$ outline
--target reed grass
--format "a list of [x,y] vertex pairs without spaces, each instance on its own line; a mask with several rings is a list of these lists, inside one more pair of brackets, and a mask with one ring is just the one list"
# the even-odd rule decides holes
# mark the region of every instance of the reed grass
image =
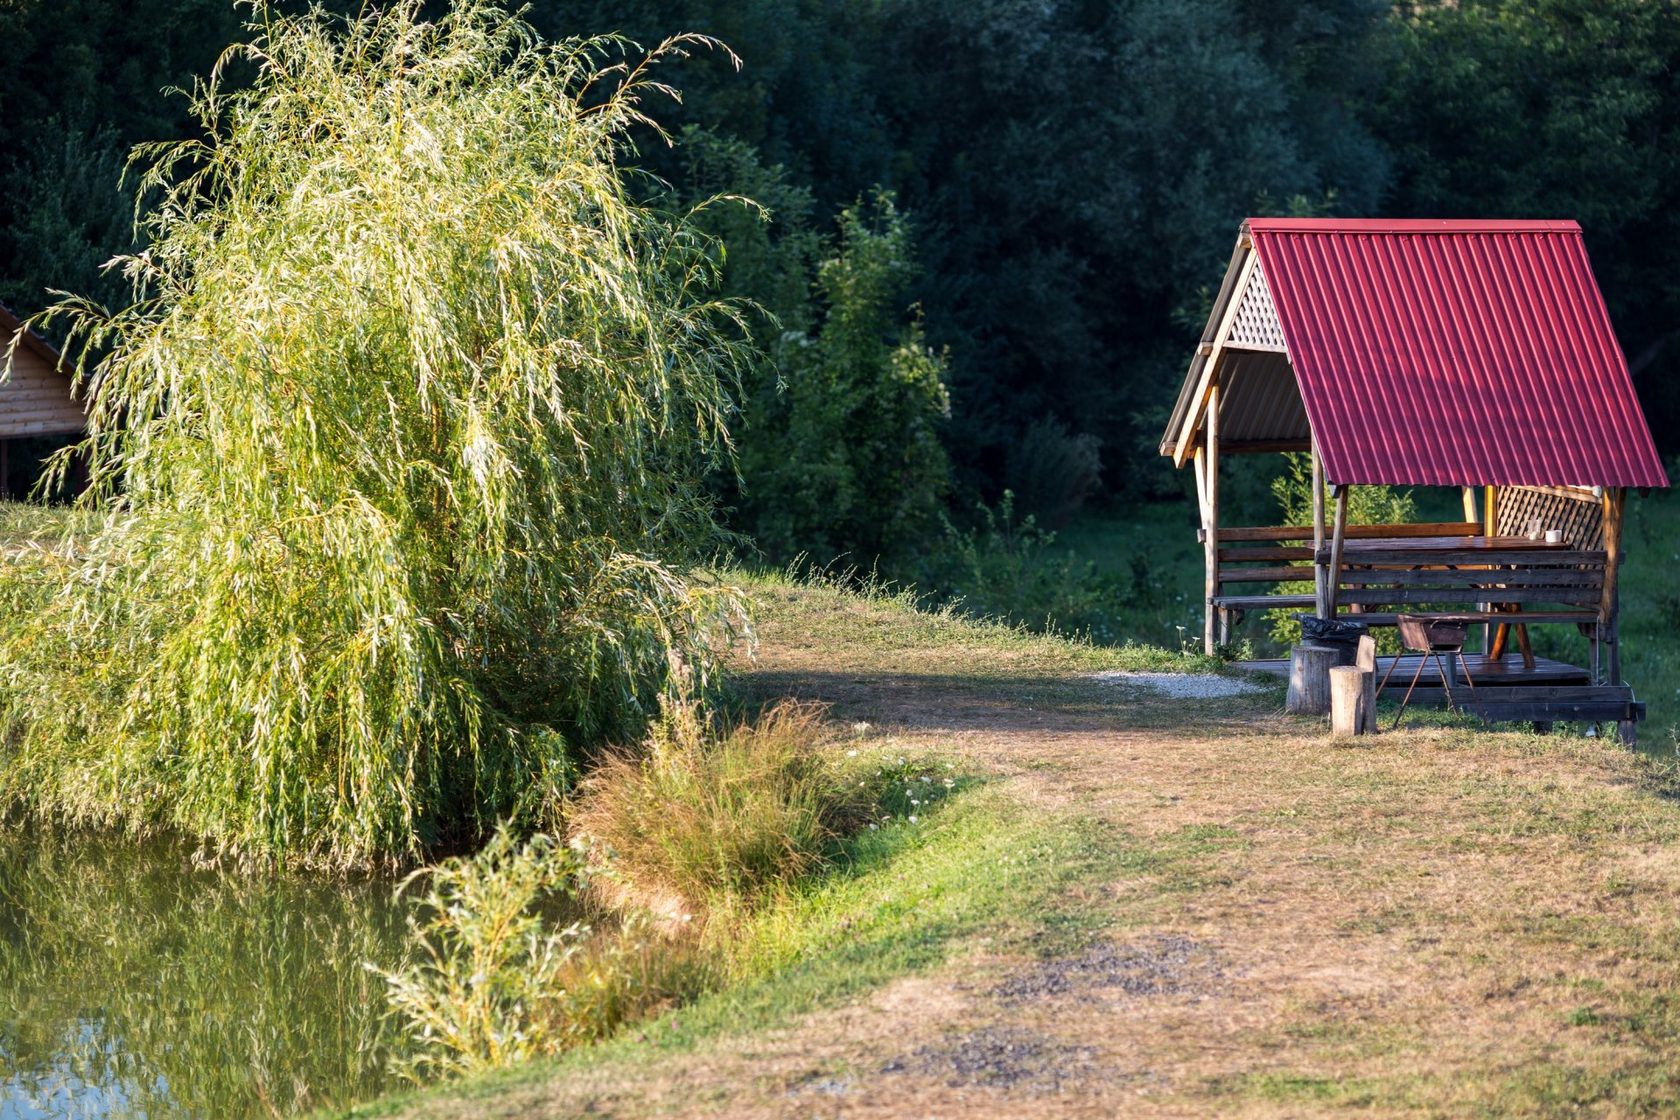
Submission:
[[[429,23],[418,0],[401,0],[345,21],[255,4],[251,32],[189,96],[204,138],[137,151],[139,252],[112,262],[133,284],[134,302],[112,311],[66,296],[48,316],[67,336],[89,406],[92,528],[69,544],[7,560],[0,586],[0,802],[16,813],[142,833],[180,829],[220,853],[337,868],[410,862],[441,845],[470,845],[506,816],[531,816],[563,794],[587,743],[637,738],[661,695],[705,677],[717,643],[743,621],[738,596],[685,574],[721,541],[701,476],[733,456],[726,426],[745,352],[736,308],[709,297],[715,276],[708,245],[687,219],[639,206],[626,184],[630,133],[653,126],[644,109],[656,63],[711,40],[677,37],[630,65],[628,45],[608,38],[547,44],[492,0],[463,0]],[[256,69],[251,84],[232,89],[222,74],[237,59]]]

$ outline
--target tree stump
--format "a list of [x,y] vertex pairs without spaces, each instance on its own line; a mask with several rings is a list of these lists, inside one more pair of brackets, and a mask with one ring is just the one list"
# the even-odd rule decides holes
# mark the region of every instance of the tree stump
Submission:
[[1354,666],[1333,666],[1329,671],[1330,706],[1332,734],[1339,737],[1369,734],[1375,732],[1375,677],[1373,671]]
[[1301,644],[1292,648],[1290,677],[1285,710],[1292,714],[1322,715],[1330,711],[1329,671],[1340,659],[1340,650],[1327,645]]

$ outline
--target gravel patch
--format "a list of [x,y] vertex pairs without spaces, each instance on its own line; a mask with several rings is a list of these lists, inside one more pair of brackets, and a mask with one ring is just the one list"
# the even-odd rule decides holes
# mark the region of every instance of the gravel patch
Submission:
[[998,1088],[1024,1087],[1039,1092],[1056,1093],[1068,1084],[1086,1083],[1100,1072],[1097,1051],[1092,1047],[1061,1044],[1033,1031],[1011,1027],[990,1027],[955,1036],[937,1045],[922,1046],[908,1056],[890,1061],[880,1069],[883,1074],[914,1074],[935,1078],[951,1088],[979,1086]]
[[1211,699],[1265,692],[1268,688],[1261,683],[1213,674],[1186,674],[1156,673],[1116,670],[1093,674],[1093,679],[1106,683],[1138,684],[1174,698]]
[[1224,977],[1207,945],[1181,935],[1162,935],[1150,941],[1125,945],[1101,941],[1078,955],[1042,961],[1009,977],[991,991],[1006,1002],[1017,1003],[1074,994],[1090,999],[1101,993],[1131,996],[1157,996],[1204,990],[1209,983]]

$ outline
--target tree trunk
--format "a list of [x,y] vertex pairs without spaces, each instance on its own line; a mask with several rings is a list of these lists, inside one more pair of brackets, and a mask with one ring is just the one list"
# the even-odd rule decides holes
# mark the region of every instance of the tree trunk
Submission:
[[1291,669],[1286,709],[1291,714],[1323,715],[1330,710],[1329,673],[1339,659],[1339,650],[1328,645],[1302,644],[1294,647],[1291,652]]
[[1332,734],[1338,737],[1368,734],[1374,727],[1374,672],[1355,666],[1335,666],[1328,671]]

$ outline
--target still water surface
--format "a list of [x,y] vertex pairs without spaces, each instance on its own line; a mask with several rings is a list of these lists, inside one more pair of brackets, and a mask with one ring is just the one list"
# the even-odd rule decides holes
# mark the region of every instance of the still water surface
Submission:
[[193,868],[189,848],[161,843],[138,847],[100,839],[44,840],[0,831],[0,1120],[196,1117],[232,1120],[280,1115],[368,1098],[394,1086],[386,1065],[398,1038],[384,1017],[384,983],[365,963],[389,967],[400,956],[405,916],[387,880],[352,882],[209,871]]

